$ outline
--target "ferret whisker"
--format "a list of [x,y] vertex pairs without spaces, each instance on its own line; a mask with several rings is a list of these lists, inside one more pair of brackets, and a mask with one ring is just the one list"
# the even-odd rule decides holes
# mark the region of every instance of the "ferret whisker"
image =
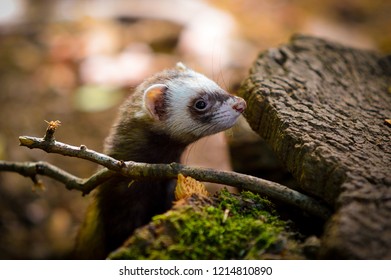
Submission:
[[187,149],[185,149],[184,153],[186,153],[182,155],[183,162],[184,164],[188,164],[190,155],[192,151],[194,148],[194,146],[197,141],[189,145]]

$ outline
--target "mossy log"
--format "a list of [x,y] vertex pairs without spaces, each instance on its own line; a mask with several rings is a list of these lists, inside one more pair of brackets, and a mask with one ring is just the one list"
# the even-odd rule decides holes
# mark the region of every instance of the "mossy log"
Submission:
[[300,244],[295,237],[295,232],[291,230],[288,223],[280,219],[275,211],[272,203],[250,192],[243,192],[239,195],[232,194],[223,189],[211,198],[197,193],[187,198],[179,200],[171,210],[161,215],[155,216],[152,222],[147,225],[136,230],[134,234],[127,240],[123,246],[109,255],[109,259],[183,259],[188,260],[207,259],[304,259],[307,244]]
[[328,222],[322,239],[321,254],[322,258],[363,259],[391,259],[391,128],[386,120],[391,118],[391,58],[372,51],[355,49],[322,39],[297,35],[288,44],[261,53],[253,65],[248,77],[241,86],[240,94],[247,102],[246,117],[252,129],[264,138],[299,183],[302,191],[322,199],[336,210]]

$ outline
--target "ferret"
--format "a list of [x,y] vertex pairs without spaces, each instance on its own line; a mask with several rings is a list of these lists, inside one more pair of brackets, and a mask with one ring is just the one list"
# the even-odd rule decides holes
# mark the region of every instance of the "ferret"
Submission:
[[[175,68],[162,71],[147,79],[140,84],[120,108],[118,116],[105,142],[104,153],[119,160],[149,163],[166,163],[179,162],[180,157],[186,146],[203,137],[214,134],[232,127],[246,108],[246,103],[242,98],[229,94],[214,82],[205,76],[186,67],[183,63],[178,63]],[[108,254],[120,246],[133,232],[137,228],[148,223],[153,216],[164,212],[171,208],[174,197],[174,189],[175,183],[170,180],[146,180],[134,181],[120,175],[101,185],[95,190],[92,202],[87,210],[87,214],[76,239],[75,258],[80,259],[100,259],[107,258]]]

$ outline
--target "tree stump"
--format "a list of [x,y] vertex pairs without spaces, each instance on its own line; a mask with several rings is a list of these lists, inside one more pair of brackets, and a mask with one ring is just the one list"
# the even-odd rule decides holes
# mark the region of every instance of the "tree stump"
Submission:
[[322,237],[321,258],[358,259],[391,259],[391,127],[385,119],[391,119],[391,56],[385,57],[375,52],[350,48],[334,42],[312,37],[298,35],[293,37],[290,43],[275,49],[270,49],[259,55],[252,68],[249,76],[242,84],[240,94],[247,102],[246,117],[252,129],[265,139],[300,184],[301,190],[323,200],[336,211],[327,223]]

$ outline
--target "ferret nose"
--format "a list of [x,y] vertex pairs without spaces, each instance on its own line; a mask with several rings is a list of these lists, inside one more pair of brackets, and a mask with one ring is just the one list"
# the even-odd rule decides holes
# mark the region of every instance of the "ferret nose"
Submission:
[[232,106],[233,109],[241,114],[242,113],[243,113],[246,108],[247,104],[246,106],[246,101],[243,99],[239,97],[235,97],[237,96],[233,97],[235,98],[235,102]]

